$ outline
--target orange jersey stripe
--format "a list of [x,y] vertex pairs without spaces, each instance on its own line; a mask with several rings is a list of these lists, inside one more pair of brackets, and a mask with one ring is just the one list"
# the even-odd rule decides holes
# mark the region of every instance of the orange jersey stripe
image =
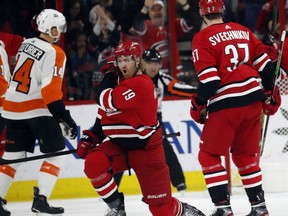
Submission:
[[43,109],[48,108],[42,99],[34,99],[32,100],[21,102],[16,102],[4,100],[3,109],[7,111],[14,112],[25,112],[36,109]]
[[8,165],[3,165],[1,166],[0,167],[0,172],[4,174],[10,176],[8,177],[14,178],[16,173],[16,170],[10,166]]
[[55,75],[54,75],[50,84],[44,87],[41,92],[42,94],[43,100],[44,100],[46,104],[50,104],[52,102],[59,100],[61,100],[63,96],[62,91],[62,79],[59,72],[61,72],[58,70],[64,70],[63,65],[65,61],[66,57],[64,51],[59,47],[55,45],[52,45],[55,50],[57,54],[56,53],[55,65],[58,71],[53,73],[57,73],[56,77]]
[[7,89],[8,85],[8,83],[7,82],[3,76],[0,76],[0,96],[4,95]]
[[44,161],[40,169],[41,172],[43,172],[53,175],[57,177],[59,175],[60,169],[60,168],[53,165],[54,164],[49,163],[46,161]]

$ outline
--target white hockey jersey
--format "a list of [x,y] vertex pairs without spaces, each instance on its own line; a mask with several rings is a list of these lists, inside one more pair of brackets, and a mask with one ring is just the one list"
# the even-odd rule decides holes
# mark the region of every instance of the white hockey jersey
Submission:
[[8,84],[10,77],[10,70],[8,62],[8,57],[6,52],[4,48],[1,44],[1,40],[0,43],[0,114],[2,111],[3,102],[6,90],[7,90]]
[[52,116],[47,107],[47,105],[55,101],[62,99],[62,85],[64,70],[66,63],[66,56],[63,50],[59,47],[55,45],[38,38],[31,38],[23,41],[17,53],[17,63],[11,78],[9,86],[7,90],[3,108],[3,117],[9,119],[27,119],[42,116]]

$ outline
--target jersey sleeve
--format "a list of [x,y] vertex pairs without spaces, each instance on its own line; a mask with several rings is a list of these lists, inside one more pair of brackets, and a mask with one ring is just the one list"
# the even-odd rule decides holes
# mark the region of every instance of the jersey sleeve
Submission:
[[62,84],[65,66],[66,64],[66,56],[64,52],[60,47],[56,46],[53,45],[54,51],[48,54],[46,61],[47,63],[48,64],[43,67],[42,82],[42,89],[41,91],[43,99],[46,105],[47,104],[48,104],[58,100],[62,100],[63,95],[62,90]]
[[191,93],[196,93],[197,89],[197,87],[190,85],[175,79],[171,76],[165,73],[163,73],[160,71],[159,73],[160,79],[164,85],[164,92],[169,93],[173,95],[176,95],[185,97],[189,97],[193,94]]
[[201,37],[197,36],[195,36],[192,42],[192,55],[195,68],[200,84],[199,86],[198,97],[199,97],[205,101],[209,99],[214,93],[217,89],[221,79],[219,75],[217,67],[216,68],[217,62],[217,58],[215,58],[216,54],[210,49],[210,47],[203,43]]
[[10,71],[8,63],[8,58],[6,53],[3,47],[0,46],[0,96],[3,96],[5,93],[8,86],[8,81],[10,77]]
[[[112,112],[116,112],[123,109],[136,109],[144,105],[145,101],[145,93],[143,90],[142,85],[145,85],[146,80],[141,79],[143,78],[138,77],[134,78],[123,81],[123,83],[117,86],[113,89],[114,88],[108,88],[101,92],[99,101],[100,103],[100,107],[109,113]],[[153,84],[151,80],[152,86]]]

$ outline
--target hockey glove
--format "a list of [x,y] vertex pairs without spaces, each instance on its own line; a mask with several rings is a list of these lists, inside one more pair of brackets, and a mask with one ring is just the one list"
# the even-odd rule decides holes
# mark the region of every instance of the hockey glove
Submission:
[[192,95],[191,100],[190,117],[191,115],[192,119],[198,123],[203,124],[205,123],[206,115],[207,114],[206,109],[207,105],[206,104],[202,105],[199,105],[197,102],[197,95]]
[[97,146],[98,143],[99,145],[99,141],[98,139],[92,131],[88,130],[84,130],[83,132],[82,130],[82,135],[78,143],[77,148],[77,153],[80,158],[85,159],[88,154],[92,152],[93,148]]
[[269,55],[270,58],[273,63],[277,61],[278,55],[278,51],[279,47],[277,43],[275,42],[273,43],[270,41],[266,43],[265,42],[264,47],[265,53]]
[[65,110],[65,114],[64,118],[59,120],[60,122],[60,126],[62,130],[63,135],[69,137],[69,139],[75,139],[77,137],[78,129],[77,131],[77,126],[75,122],[72,118],[70,114],[69,110]]
[[107,58],[107,60],[106,64],[101,67],[100,70],[103,74],[105,74],[111,72],[118,72],[119,70],[118,66],[117,65],[116,59],[112,56],[111,56]]
[[263,104],[263,106],[262,104],[264,114],[270,116],[275,114],[278,110],[281,104],[281,98],[279,90],[277,86],[276,85],[273,96],[271,98],[271,95],[272,91],[265,91],[265,96],[266,94],[267,98]]

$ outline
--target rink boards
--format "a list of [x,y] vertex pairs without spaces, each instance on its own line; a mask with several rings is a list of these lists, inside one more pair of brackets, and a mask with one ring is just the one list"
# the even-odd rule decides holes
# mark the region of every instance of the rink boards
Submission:
[[[176,100],[172,101],[163,101],[163,119],[167,133],[181,132],[181,136],[168,138],[175,151],[185,173],[186,181],[189,191],[198,191],[205,190],[205,185],[203,176],[200,170],[200,166],[197,160],[198,148],[202,126],[194,122],[189,115],[190,100]],[[288,143],[288,117],[284,115],[288,109],[288,96],[283,96],[281,110],[274,116],[270,117],[269,125],[266,138],[264,153],[262,157],[264,182],[271,192],[275,189],[288,192],[288,188],[283,183],[288,180],[287,164],[288,166],[288,153],[283,153],[284,146]],[[63,165],[60,173],[60,177],[57,182],[51,198],[60,199],[66,198],[89,197],[98,196],[83,172],[83,160],[79,159],[76,154],[72,155],[63,156]],[[32,187],[37,184],[37,175],[42,161],[38,161],[25,162],[18,170],[15,179],[10,189],[6,198],[11,201],[32,200]],[[92,127],[97,113],[97,106],[94,104],[86,105],[72,105],[68,107],[73,117],[77,123],[80,131]],[[127,194],[141,194],[140,189],[135,175],[129,176],[125,174],[119,189]],[[76,148],[77,141],[66,140],[67,150]],[[40,154],[37,146],[35,154]]]

